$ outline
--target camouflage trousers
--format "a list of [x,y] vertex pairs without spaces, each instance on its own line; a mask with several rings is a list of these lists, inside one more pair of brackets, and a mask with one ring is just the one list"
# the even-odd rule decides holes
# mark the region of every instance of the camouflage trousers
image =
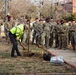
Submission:
[[76,49],[76,36],[74,36],[75,44],[75,51]]
[[75,44],[76,46],[76,36],[74,36]]
[[32,37],[32,44],[36,43],[37,45],[37,40],[36,36],[37,32],[34,30]]
[[61,34],[58,36],[59,42],[59,48],[66,48],[67,46],[67,35],[63,34]]
[[23,43],[28,42],[26,41],[28,36],[28,31],[26,31],[25,33],[24,31],[22,42]]
[[71,36],[70,37],[71,44],[74,50],[75,50],[76,42],[76,40],[74,36],[73,35]]
[[36,32],[36,34],[32,37],[34,38],[33,41],[34,42],[35,37],[36,39],[36,45],[41,45],[41,36],[40,32]]
[[10,44],[11,43],[10,40],[9,36],[9,32],[5,32],[5,38],[7,43]]
[[53,45],[53,33],[50,34],[49,42],[49,46],[52,47]]
[[50,36],[50,32],[43,32],[41,35],[41,43],[42,45],[46,45],[47,49],[49,46],[49,42]]

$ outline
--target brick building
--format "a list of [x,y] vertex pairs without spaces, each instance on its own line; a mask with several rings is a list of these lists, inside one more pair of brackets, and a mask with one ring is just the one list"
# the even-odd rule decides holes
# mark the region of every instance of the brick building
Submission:
[[67,2],[63,2],[62,6],[63,6],[66,11],[74,13],[76,12],[76,0],[63,0]]
[[76,0],[72,0],[73,2],[73,8],[72,12],[75,13],[76,11]]

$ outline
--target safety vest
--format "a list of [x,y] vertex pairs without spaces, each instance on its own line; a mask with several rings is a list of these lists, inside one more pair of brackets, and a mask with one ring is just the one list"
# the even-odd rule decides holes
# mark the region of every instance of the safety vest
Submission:
[[19,25],[14,27],[10,30],[11,33],[16,35],[16,36],[20,38],[22,36],[24,29],[24,25],[22,24]]

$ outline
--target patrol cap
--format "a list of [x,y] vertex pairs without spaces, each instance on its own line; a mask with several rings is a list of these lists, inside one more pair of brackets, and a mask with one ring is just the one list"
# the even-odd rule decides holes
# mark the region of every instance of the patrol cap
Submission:
[[25,21],[28,22],[30,22],[30,20]]
[[35,20],[38,20],[38,18],[35,18]]

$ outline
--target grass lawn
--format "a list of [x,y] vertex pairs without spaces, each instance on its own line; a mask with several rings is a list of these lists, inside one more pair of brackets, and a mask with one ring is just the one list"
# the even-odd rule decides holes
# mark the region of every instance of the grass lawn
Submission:
[[32,74],[41,73],[75,73],[76,71],[76,69],[72,68],[69,66],[65,64],[61,65],[56,65],[52,63],[51,63],[48,61],[43,60],[42,56],[43,55],[39,54],[43,52],[43,50],[34,45],[32,45],[30,46],[30,50],[35,53],[35,55],[31,57],[28,57],[24,56],[24,51],[23,51],[21,46],[19,46],[19,49],[21,53],[23,56],[15,58],[11,58],[10,54],[11,52],[11,47],[10,43],[9,45],[3,40],[4,41],[0,41],[0,75],[1,75],[5,73],[15,73],[16,75],[20,75],[22,73],[23,75],[23,73],[27,74],[31,74],[32,72]]

